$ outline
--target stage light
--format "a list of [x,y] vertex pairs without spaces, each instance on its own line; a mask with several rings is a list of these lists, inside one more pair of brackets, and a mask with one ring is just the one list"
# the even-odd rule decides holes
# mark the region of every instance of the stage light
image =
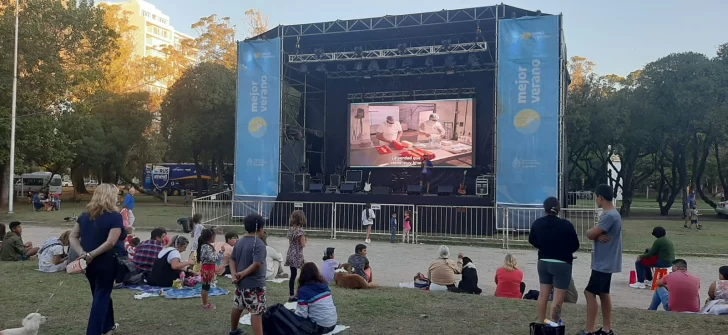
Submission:
[[397,66],[396,60],[392,59],[389,59],[387,63],[387,69],[395,69]]
[[355,63],[355,70],[358,71],[362,71],[363,69],[363,63],[360,61]]
[[398,50],[401,55],[405,54],[407,50],[407,44],[405,43],[399,43],[398,46]]
[[337,71],[340,72],[346,72],[346,65],[344,64],[338,64],[337,67]]
[[379,69],[378,62],[376,60],[372,60],[369,65],[368,67],[368,71],[378,71]]
[[300,72],[304,73],[308,73],[308,68],[307,64],[303,63],[305,64],[301,64],[300,71]]
[[370,73],[365,73],[363,76],[363,78],[367,79],[371,79],[372,77]]
[[428,56],[425,61],[425,66],[429,68],[434,66],[434,59],[430,56]]
[[443,39],[441,42],[442,47],[446,50],[450,50],[451,48],[451,40],[449,39]]
[[319,59],[323,58],[324,51],[323,48],[316,48],[314,51],[314,53],[315,57]]
[[470,54],[468,58],[468,65],[470,65],[472,67],[476,67],[480,66],[479,60],[478,57],[474,54]]
[[363,47],[359,46],[354,48],[354,53],[356,57],[362,57],[363,55]]
[[413,60],[411,59],[404,59],[402,62],[402,67],[405,68],[410,68],[413,64]]
[[325,65],[322,63],[318,64],[318,65],[316,69],[317,72],[325,72],[327,71]]

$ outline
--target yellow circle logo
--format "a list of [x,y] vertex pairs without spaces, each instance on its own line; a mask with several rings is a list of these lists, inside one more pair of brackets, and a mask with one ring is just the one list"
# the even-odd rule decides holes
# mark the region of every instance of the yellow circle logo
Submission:
[[536,132],[540,126],[540,116],[535,110],[529,109],[524,109],[517,113],[514,119],[514,125],[517,131],[523,134],[532,134]]
[[261,117],[255,117],[249,122],[248,129],[248,130],[251,135],[252,136],[256,138],[261,138],[265,135],[267,128],[267,122]]
[[524,40],[528,40],[532,38],[532,33],[528,32],[524,32],[526,33],[523,33],[522,37]]

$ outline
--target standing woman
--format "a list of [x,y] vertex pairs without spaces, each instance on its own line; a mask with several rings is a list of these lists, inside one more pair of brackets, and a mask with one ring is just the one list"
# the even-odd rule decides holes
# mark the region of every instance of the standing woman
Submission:
[[529,243],[538,249],[538,260],[537,267],[541,293],[538,300],[539,322],[543,321],[546,317],[546,311],[548,306],[549,294],[554,289],[551,311],[551,320],[558,323],[561,318],[562,307],[571,283],[572,273],[573,254],[579,249],[579,240],[573,225],[570,221],[558,217],[560,206],[558,199],[549,196],[544,202],[543,207],[547,216],[539,218],[533,223],[529,237]]
[[95,190],[92,198],[87,207],[87,211],[79,217],[71,232],[70,241],[71,246],[87,263],[86,276],[89,282],[93,298],[86,334],[91,335],[106,334],[117,329],[119,325],[114,322],[114,313],[111,295],[117,271],[117,257],[115,253],[124,251],[123,243],[126,233],[123,228],[123,219],[116,206],[118,191],[117,187],[111,184],[101,184]]
[[370,237],[372,226],[376,217],[374,211],[371,207],[372,207],[370,203],[366,203],[363,211],[361,217],[362,225],[366,227],[366,236],[365,243],[369,244],[371,242]]
[[306,217],[304,212],[300,210],[295,210],[290,217],[290,226],[287,236],[289,242],[289,246],[286,257],[285,266],[289,267],[291,273],[289,283],[289,302],[294,302],[298,300],[294,293],[296,278],[298,273],[298,269],[301,269],[305,263],[304,259],[303,250],[307,242],[305,235],[304,227],[306,224]]

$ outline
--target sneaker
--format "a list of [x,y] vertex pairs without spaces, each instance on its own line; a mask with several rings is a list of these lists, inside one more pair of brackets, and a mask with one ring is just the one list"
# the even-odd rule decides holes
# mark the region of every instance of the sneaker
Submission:
[[277,278],[286,279],[284,278],[289,278],[289,274],[285,273],[280,273],[282,274],[279,274],[275,277]]
[[634,283],[636,284],[632,284],[628,285],[632,288],[639,289],[645,289],[646,287],[647,286],[643,283]]
[[241,329],[236,329],[235,331],[231,330],[229,333],[229,335],[244,335],[245,333],[246,332]]
[[119,328],[119,323],[115,323],[115,325],[107,332],[103,334],[106,335],[115,334],[115,333]]
[[582,330],[576,335],[597,335],[599,334],[597,330],[597,332],[588,332],[584,330]]
[[652,280],[646,280],[645,282],[644,280],[644,285],[647,287],[651,288],[653,283],[652,284]]
[[294,296],[290,296],[292,297],[289,297],[288,302],[297,302],[298,300],[298,298]]
[[365,243],[370,244],[371,242],[371,240],[369,239],[365,239]]
[[613,329],[608,332],[604,331],[601,327],[595,334],[600,335],[614,335]]
[[216,308],[216,306],[214,304],[210,303],[206,304],[208,305],[203,305],[202,308],[204,310],[215,310]]

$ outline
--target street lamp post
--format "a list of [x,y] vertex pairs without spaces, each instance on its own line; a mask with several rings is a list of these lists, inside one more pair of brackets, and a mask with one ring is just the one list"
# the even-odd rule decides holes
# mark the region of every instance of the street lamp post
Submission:
[[11,214],[14,212],[14,179],[15,157],[16,116],[17,106],[17,93],[18,71],[18,57],[19,23],[19,16],[20,0],[16,0],[15,17],[14,55],[13,82],[11,117],[11,134],[10,145],[9,164],[8,187],[9,192],[8,197],[8,213]]

